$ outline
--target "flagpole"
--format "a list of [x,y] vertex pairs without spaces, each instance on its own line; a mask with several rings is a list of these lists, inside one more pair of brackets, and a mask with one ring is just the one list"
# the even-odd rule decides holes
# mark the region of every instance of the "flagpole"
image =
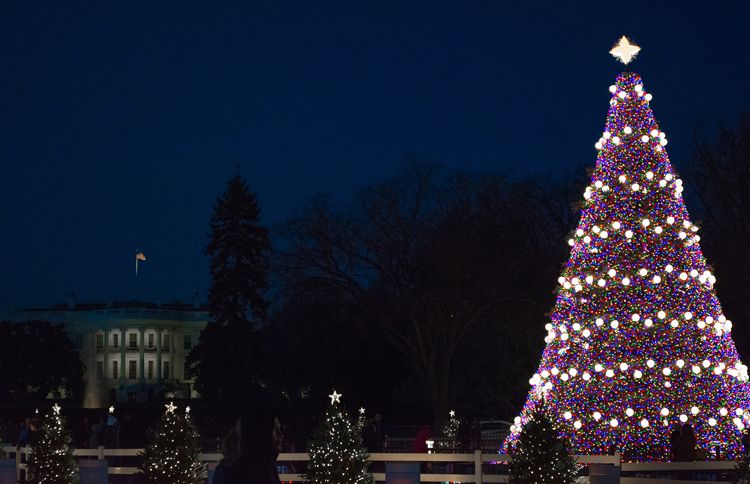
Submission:
[[136,253],[135,262],[135,274],[137,277],[138,273],[138,258]]

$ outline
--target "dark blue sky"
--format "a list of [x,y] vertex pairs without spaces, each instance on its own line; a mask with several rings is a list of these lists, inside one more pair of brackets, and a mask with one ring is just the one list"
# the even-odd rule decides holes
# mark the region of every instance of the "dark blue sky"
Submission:
[[[79,300],[108,300],[138,297],[189,300],[194,290],[205,296],[208,280],[204,250],[211,208],[237,164],[262,203],[265,222],[276,225],[301,208],[312,194],[325,193],[342,202],[362,186],[391,177],[404,167],[404,155],[410,152],[458,170],[555,174],[593,163],[608,104],[608,88],[621,68],[607,53],[612,43],[624,33],[644,47],[632,68],[643,76],[646,90],[654,94],[652,106],[670,141],[669,152],[678,169],[688,161],[695,124],[733,123],[739,113],[750,110],[748,37],[750,12],[746,2],[593,2],[414,2],[381,0],[368,2],[67,2],[1,2],[0,7],[1,72],[0,161],[0,249],[4,257],[0,305],[40,305],[62,301],[74,290]],[[132,275],[136,248],[149,257],[138,280]]]

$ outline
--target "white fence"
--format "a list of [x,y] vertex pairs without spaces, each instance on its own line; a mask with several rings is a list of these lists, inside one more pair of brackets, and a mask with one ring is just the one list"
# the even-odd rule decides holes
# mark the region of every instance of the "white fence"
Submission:
[[[422,464],[421,482],[499,483],[508,482],[507,465],[512,459],[506,454],[484,454],[477,450],[473,453],[458,454],[390,453],[370,453],[374,480],[385,483],[385,462],[414,462]],[[730,483],[725,480],[715,480],[716,473],[731,473],[736,467],[735,461],[721,461],[670,463],[629,463],[621,462],[619,454],[602,456],[576,455],[577,462],[585,466],[598,464],[619,467],[622,473],[634,475],[619,478],[622,484],[652,484],[663,482],[674,484],[698,483],[708,480],[718,483]],[[144,449],[75,449],[75,455],[81,459],[109,460],[108,474],[113,475],[132,475],[139,471],[133,464],[119,465],[120,460],[136,458]],[[281,482],[305,482],[295,470],[294,464],[309,461],[309,455],[305,453],[281,453],[277,460],[282,472],[280,476]],[[25,463],[31,448],[3,447],[7,455],[16,459],[19,482],[26,467]],[[207,469],[213,469],[222,457],[219,453],[201,454],[202,461],[207,464]],[[703,480],[691,480],[699,476]]]

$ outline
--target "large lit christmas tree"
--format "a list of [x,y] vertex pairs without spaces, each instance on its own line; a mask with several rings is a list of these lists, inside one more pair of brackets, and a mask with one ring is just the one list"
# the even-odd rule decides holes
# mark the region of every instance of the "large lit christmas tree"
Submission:
[[372,476],[368,471],[369,456],[362,443],[363,418],[353,423],[346,411],[340,404],[341,395],[334,391],[323,421],[319,425],[309,445],[310,463],[304,479],[314,484],[369,484],[374,482]]
[[144,450],[141,471],[149,482],[161,484],[199,484],[205,481],[203,475],[205,467],[200,458],[201,449],[200,442],[200,437],[190,417],[190,407],[186,407],[184,416],[176,413],[177,407],[169,402],[158,426],[154,440]]
[[[708,451],[719,448],[723,457],[741,454],[741,434],[750,421],[750,398],[747,367],[741,363],[731,336],[732,324],[724,315],[714,289],[715,280],[701,251],[696,227],[690,219],[682,197],[683,183],[671,165],[665,147],[668,143],[650,108],[651,96],[636,73],[624,72],[609,89],[612,95],[604,133],[596,143],[598,155],[590,186],[585,189],[579,226],[569,240],[571,254],[559,280],[559,293],[547,328],[546,346],[522,414],[517,418],[507,445],[512,445],[532,411],[543,401],[579,454],[603,454],[616,447],[627,460],[643,461],[669,459],[669,435],[673,427],[687,423],[694,428],[699,446]],[[626,64],[639,49],[624,38],[611,52]]]
[[52,413],[45,415],[41,422],[40,429],[40,435],[37,442],[33,446],[28,464],[29,476],[28,481],[37,484],[72,484],[78,482],[78,465],[75,459],[69,431],[67,430],[65,418],[60,413],[61,408],[56,404],[52,408]]

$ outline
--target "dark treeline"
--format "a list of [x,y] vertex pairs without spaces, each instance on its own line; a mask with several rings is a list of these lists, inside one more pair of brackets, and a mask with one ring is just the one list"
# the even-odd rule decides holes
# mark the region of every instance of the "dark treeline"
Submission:
[[335,209],[321,199],[313,200],[306,210],[279,230],[285,250],[276,254],[276,270],[282,289],[267,330],[280,357],[270,366],[280,370],[279,379],[289,393],[312,387],[321,393],[336,385],[355,402],[412,422],[439,420],[453,407],[464,415],[491,417],[512,415],[518,409],[542,347],[545,316],[553,302],[554,282],[565,255],[564,237],[574,222],[568,185],[541,179],[514,181],[501,175],[448,173],[435,166],[415,163],[397,178],[362,190],[345,208]]

